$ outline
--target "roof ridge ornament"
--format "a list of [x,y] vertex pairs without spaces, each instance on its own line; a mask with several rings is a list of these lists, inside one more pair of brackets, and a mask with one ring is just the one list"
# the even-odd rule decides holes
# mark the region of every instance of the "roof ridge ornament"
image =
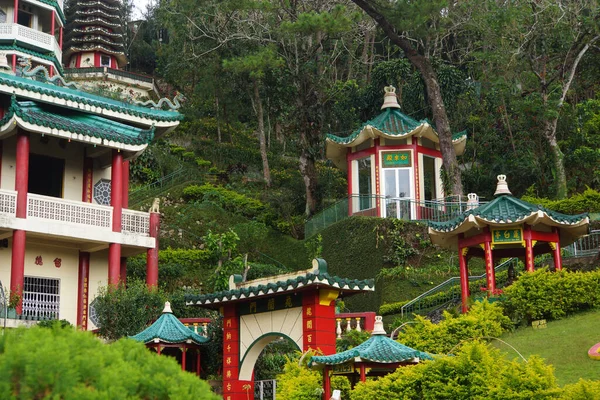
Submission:
[[387,334],[383,326],[382,317],[383,316],[376,316],[375,319],[374,328],[371,334],[371,336],[380,335],[387,335]]
[[512,194],[509,189],[506,180],[506,175],[502,175],[502,174],[497,176],[498,181],[496,191],[495,190],[494,196],[507,195],[512,195]]
[[170,302],[166,300],[165,305],[163,310],[163,314],[166,313],[173,313],[171,307]]
[[384,93],[385,91],[383,106],[382,104],[381,109],[394,108],[400,109],[401,108],[398,102],[398,100],[396,94],[396,89],[393,85],[389,85],[389,86],[384,87]]

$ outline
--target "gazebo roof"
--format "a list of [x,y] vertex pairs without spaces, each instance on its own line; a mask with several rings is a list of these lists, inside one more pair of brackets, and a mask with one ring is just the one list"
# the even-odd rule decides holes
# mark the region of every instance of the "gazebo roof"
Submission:
[[[424,137],[431,140],[436,143],[439,143],[439,138],[437,133],[427,119],[418,121],[401,112],[395,97],[395,88],[391,87],[386,87],[386,92],[384,106],[382,106],[383,111],[376,117],[366,122],[359,128],[346,137],[340,137],[329,133],[326,138],[326,148],[327,158],[331,159],[338,168],[346,169],[346,148],[356,147],[365,141],[374,138],[381,137],[393,139],[401,139],[413,136]],[[452,141],[457,155],[463,154],[466,143],[466,131],[453,134]],[[388,99],[393,96],[393,101]]]
[[[560,245],[565,247],[587,233],[589,222],[588,214],[568,215],[547,209],[539,205],[532,204],[511,195],[509,190],[506,194],[502,194],[492,201],[488,203],[467,211],[453,219],[443,222],[429,221],[429,234],[433,243],[447,248],[457,249],[457,238],[460,233],[466,233],[472,230],[479,230],[487,226],[494,228],[510,228],[525,224],[537,227],[536,230],[549,231],[553,228],[558,228],[560,236]],[[504,176],[500,175],[499,180]]]
[[312,368],[319,368],[326,365],[332,365],[341,364],[351,360],[355,362],[369,362],[385,364],[410,362],[415,363],[421,360],[433,360],[432,356],[427,353],[413,349],[387,337],[385,332],[382,327],[381,316],[376,317],[375,328],[370,338],[361,344],[349,350],[336,354],[325,356],[313,356],[310,360],[308,365]]
[[192,343],[198,345],[206,343],[209,339],[199,335],[179,321],[173,314],[171,310],[170,303],[166,302],[162,315],[150,326],[136,335],[129,337],[135,340],[146,344],[152,342],[176,344],[181,343]]
[[332,276],[327,273],[327,263],[321,259],[314,259],[313,264],[313,269],[246,282],[242,282],[240,275],[231,275],[230,280],[230,290],[203,295],[185,294],[186,305],[198,305],[210,307],[220,306],[224,302],[251,300],[275,294],[283,294],[312,287],[338,289],[342,292],[341,295],[358,293],[374,290],[374,279],[363,280],[342,278],[336,276]]

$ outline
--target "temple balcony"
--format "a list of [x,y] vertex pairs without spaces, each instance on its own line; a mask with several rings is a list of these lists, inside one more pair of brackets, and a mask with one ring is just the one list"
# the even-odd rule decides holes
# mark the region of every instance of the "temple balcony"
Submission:
[[150,213],[126,209],[122,210],[121,232],[113,232],[111,228],[113,215],[113,207],[90,203],[54,197],[28,193],[27,198],[27,218],[16,218],[17,191],[0,189],[0,240],[10,237],[14,229],[26,230],[28,235],[51,238],[58,241],[65,240],[79,243],[82,250],[92,252],[107,248],[109,243],[119,243],[123,245],[123,250],[126,255],[134,254],[155,246],[155,239],[149,236],[149,225]]
[[7,41],[16,41],[22,45],[44,53],[50,52],[54,54],[58,60],[62,60],[62,51],[55,36],[23,25],[12,23],[0,23],[0,41],[6,42]]

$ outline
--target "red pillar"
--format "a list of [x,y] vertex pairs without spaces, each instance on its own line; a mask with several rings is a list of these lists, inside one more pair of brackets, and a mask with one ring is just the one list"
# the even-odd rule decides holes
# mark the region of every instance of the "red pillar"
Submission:
[[[557,228],[554,228],[553,230],[556,237],[556,240],[553,245],[554,245],[553,249],[553,257],[556,271],[561,271],[562,269],[562,258],[560,250],[560,244],[559,233]],[[552,243],[550,243],[550,244],[552,248]]]
[[[111,177],[111,205],[113,208],[113,232],[121,232],[122,212],[122,193],[123,188],[122,179],[123,175],[122,170],[123,163],[122,154],[117,150],[113,150]],[[118,243],[109,243],[109,262],[108,283],[115,285],[119,283],[120,278],[121,256],[121,245]]]
[[380,199],[380,193],[381,193],[380,189],[381,185],[380,180],[380,165],[379,148],[380,138],[375,138],[374,141],[375,173],[375,182],[376,188],[375,193],[376,209],[377,217],[382,217]]
[[487,282],[488,296],[496,293],[495,271],[494,269],[492,252],[491,245],[490,241],[485,240],[484,245],[485,260],[486,270],[486,276]]
[[[27,200],[28,186],[29,164],[29,136],[25,133],[19,132],[17,136],[16,153],[15,189],[17,192],[16,218],[26,218],[27,214]],[[17,296],[19,299],[16,309],[18,314],[22,314],[22,297],[24,282],[24,273],[26,234],[25,230],[16,230],[13,232],[12,249],[10,290],[11,292],[11,297]]]
[[362,382],[366,382],[366,371],[365,366],[362,362],[360,365],[360,381]]
[[223,312],[223,398],[226,400],[234,400],[244,398],[239,380],[239,348],[240,344],[239,337],[239,315],[235,305],[225,305]]
[[319,349],[326,355],[335,354],[336,350],[336,327],[334,299],[326,295],[329,290],[323,289],[319,290],[308,291],[303,294],[303,352],[313,349]]
[[77,310],[76,325],[83,330],[87,330],[88,310],[89,282],[90,252],[79,252],[79,259],[78,282],[78,291]]
[[16,65],[17,59],[16,54],[13,54],[12,59],[12,71],[15,72],[16,72]]
[[13,20],[14,23],[18,23],[18,16],[19,2],[18,0],[14,0],[14,6],[13,10],[14,16]]
[[62,51],[63,43],[63,26],[59,27],[59,46]]
[[186,355],[187,349],[184,344],[182,350],[182,371],[186,371]]
[[159,241],[160,213],[150,212],[150,229],[149,236],[155,238],[155,247],[147,249],[147,280],[146,282],[148,287],[156,287],[158,284],[158,261]]
[[53,38],[55,37],[55,14],[56,14],[54,10],[52,10],[51,15],[51,27],[50,31]]
[[525,225],[524,228],[525,250],[525,264],[527,272],[534,272],[534,263],[533,246],[531,234],[531,228],[529,225]]
[[130,166],[130,162],[127,160],[123,162],[123,172],[122,170],[123,176],[122,181],[123,185],[122,194],[122,204],[123,208],[128,208],[128,200],[129,182]]
[[325,366],[323,370],[323,382],[324,380],[323,387],[324,390],[323,395],[323,400],[329,400],[331,396],[331,392],[330,373],[331,367],[329,366]]
[[196,369],[196,374],[199,378],[200,377],[201,363],[201,354],[200,349],[197,349]]
[[468,268],[468,263],[466,257],[466,251],[468,251],[468,248],[459,248],[459,264],[460,274],[461,296],[461,301],[462,305],[461,307],[462,313],[467,313],[469,308],[468,305],[469,295],[470,295],[469,291]]

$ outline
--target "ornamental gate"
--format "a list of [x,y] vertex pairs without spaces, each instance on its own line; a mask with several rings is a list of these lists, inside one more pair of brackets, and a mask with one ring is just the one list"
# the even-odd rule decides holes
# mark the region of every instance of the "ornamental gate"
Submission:
[[339,297],[374,290],[373,280],[364,281],[339,278],[328,274],[326,260],[316,259],[313,263],[313,269],[243,283],[240,275],[230,276],[230,290],[206,295],[186,295],[186,304],[219,309],[223,316],[223,396],[225,400],[246,400],[254,397],[254,366],[263,349],[271,342],[281,337],[289,338],[302,353],[312,349],[327,355],[336,353],[336,339],[335,300]]

